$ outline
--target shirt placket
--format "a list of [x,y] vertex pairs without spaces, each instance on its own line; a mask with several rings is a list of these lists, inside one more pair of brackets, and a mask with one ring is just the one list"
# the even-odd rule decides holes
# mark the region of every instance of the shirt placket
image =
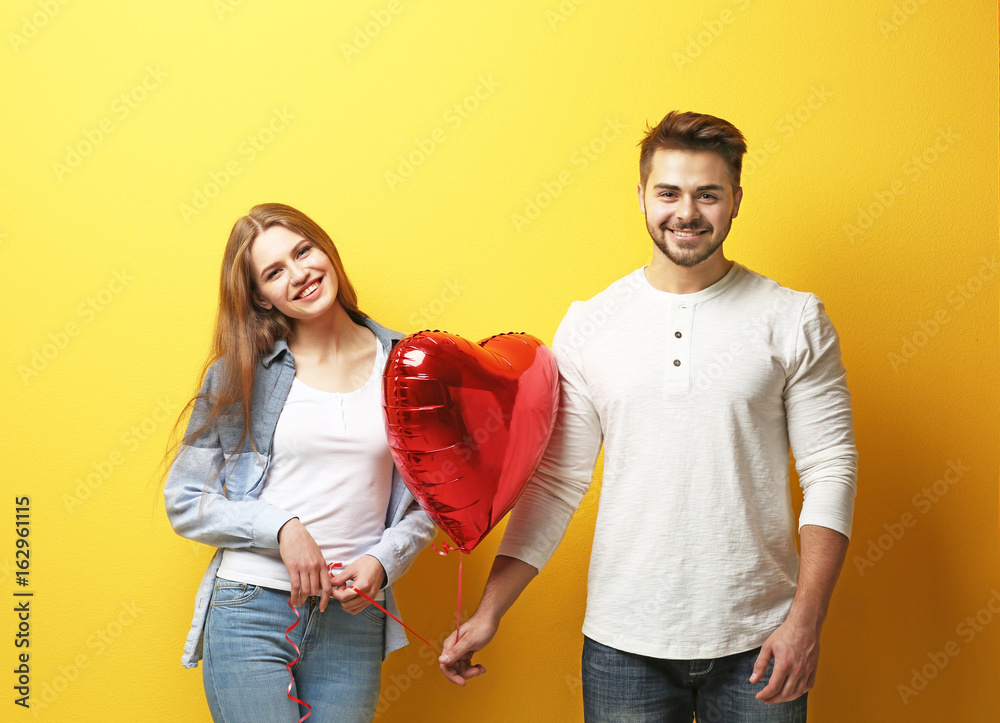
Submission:
[[343,395],[339,394],[331,394],[328,399],[327,409],[328,411],[327,415],[330,423],[330,427],[333,432],[342,434],[346,432],[346,424]]
[[690,384],[691,364],[691,342],[695,304],[688,302],[680,302],[673,305],[668,323],[668,337],[666,366],[668,387],[674,389],[688,389]]

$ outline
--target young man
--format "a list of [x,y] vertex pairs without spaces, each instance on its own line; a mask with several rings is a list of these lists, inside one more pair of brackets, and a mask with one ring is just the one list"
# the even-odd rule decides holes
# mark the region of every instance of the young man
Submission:
[[[616,282],[589,301],[572,304],[552,343],[561,374],[561,410],[545,457],[512,514],[476,614],[445,642],[441,670],[457,685],[485,671],[471,659],[494,636],[502,616],[553,553],[589,485],[600,446],[604,444],[604,472],[589,575],[583,658],[584,707],[587,721],[692,721],[791,721],[805,720],[806,694],[816,679],[820,631],[846,550],[853,516],[857,462],[850,402],[836,334],[817,297],[787,289],[725,258],[723,244],[741,204],[740,171],[746,145],[742,134],[727,121],[703,114],[670,112],[641,143],[639,200],[654,247],[652,263]],[[801,561],[796,550],[787,465],[790,444],[805,497],[799,519]]]

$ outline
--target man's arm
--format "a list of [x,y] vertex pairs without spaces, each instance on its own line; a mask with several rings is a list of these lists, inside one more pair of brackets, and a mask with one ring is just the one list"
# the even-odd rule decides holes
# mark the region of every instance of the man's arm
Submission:
[[474,615],[461,626],[460,637],[455,631],[445,640],[443,653],[439,659],[439,667],[446,677],[457,685],[464,686],[467,679],[478,676],[485,672],[485,667],[471,663],[473,654],[487,645],[495,635],[502,617],[538,572],[536,568],[523,561],[499,554],[495,559],[479,605]]
[[839,572],[845,558],[852,524],[857,475],[857,453],[854,440],[851,404],[837,335],[820,301],[812,295],[803,308],[795,352],[785,390],[785,405],[789,439],[804,497],[799,520],[801,551],[798,583],[789,616],[765,642],[755,664],[751,682],[759,681],[773,658],[774,665],[769,682],[755,697],[769,704],[796,699],[813,687],[818,663],[820,633]]
[[580,348],[572,343],[572,308],[556,332],[552,347],[560,373],[560,403],[552,434],[538,469],[529,481],[511,513],[479,606],[475,614],[462,626],[460,639],[453,633],[446,641],[440,664],[442,672],[455,684],[464,685],[466,680],[486,672],[483,666],[472,664],[472,655],[489,643],[496,632],[502,616],[553,555],[590,484],[602,440],[600,420],[580,370]]
[[768,685],[755,696],[766,704],[795,700],[813,687],[818,664],[820,631],[827,613],[834,586],[845,558],[848,545],[848,537],[831,529],[814,525],[805,525],[800,529],[801,557],[798,585],[790,612],[785,622],[764,642],[749,682],[754,683],[761,679],[773,657],[774,665]]

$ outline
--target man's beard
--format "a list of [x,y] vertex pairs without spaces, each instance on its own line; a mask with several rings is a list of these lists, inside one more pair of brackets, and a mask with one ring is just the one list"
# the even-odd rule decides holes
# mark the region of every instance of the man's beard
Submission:
[[[727,236],[732,222],[718,235],[718,239],[707,246],[678,252],[670,248],[666,238],[667,228],[665,224],[658,229],[659,235],[655,234],[653,230],[647,225],[647,229],[657,248],[675,265],[688,268],[696,266],[711,257],[719,248]],[[704,229],[697,228],[693,229],[673,229],[676,230],[684,230],[699,231]]]

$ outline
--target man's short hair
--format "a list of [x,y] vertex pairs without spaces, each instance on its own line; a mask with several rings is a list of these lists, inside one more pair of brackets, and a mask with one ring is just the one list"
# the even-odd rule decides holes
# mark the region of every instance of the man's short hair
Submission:
[[711,115],[689,112],[670,111],[655,127],[647,127],[647,132],[640,144],[640,182],[645,185],[650,171],[654,154],[659,150],[707,151],[716,153],[722,157],[729,170],[733,189],[739,188],[743,155],[747,152],[746,140],[742,133],[729,122]]

